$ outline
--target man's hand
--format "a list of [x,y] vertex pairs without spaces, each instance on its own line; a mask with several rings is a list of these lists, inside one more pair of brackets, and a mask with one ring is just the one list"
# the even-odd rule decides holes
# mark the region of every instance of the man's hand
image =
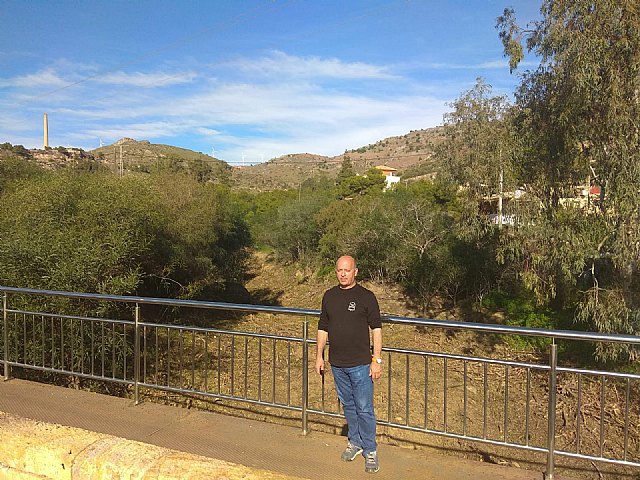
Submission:
[[370,363],[370,371],[369,375],[372,377],[373,381],[377,380],[381,377],[382,365],[375,362]]
[[324,359],[320,358],[316,358],[315,366],[315,370],[317,374],[322,375],[324,374],[325,364]]

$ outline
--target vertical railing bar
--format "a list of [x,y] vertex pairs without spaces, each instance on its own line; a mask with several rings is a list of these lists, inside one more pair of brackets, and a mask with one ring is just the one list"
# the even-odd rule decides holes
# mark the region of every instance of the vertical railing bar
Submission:
[[244,337],[244,397],[249,399],[248,390],[248,337]]
[[429,356],[425,354],[424,359],[424,418],[424,426],[425,430],[428,429],[428,408],[429,374]]
[[[287,344],[287,405],[291,405],[291,341],[288,341]],[[323,392],[323,400],[324,398],[324,390]]]
[[14,342],[13,351],[15,356],[15,360],[17,363],[21,363],[21,359],[20,355],[23,355],[23,351],[22,347],[21,347],[23,343],[20,335],[22,332],[20,316],[16,313],[13,317],[13,328],[12,333],[15,329],[15,335],[12,335]]
[[448,357],[444,357],[443,374],[443,430],[446,434],[447,430],[447,412],[448,408],[447,401],[447,390],[448,382],[447,378],[448,364]]
[[204,363],[205,367],[204,370],[204,391],[208,393],[208,385],[209,363],[208,355],[209,341],[209,332],[205,332],[204,345]]
[[31,315],[31,353],[29,356],[31,359],[31,365],[36,365],[36,347],[35,349],[36,341],[36,317],[35,315]]
[[409,354],[405,354],[405,368],[406,372],[405,379],[405,425],[409,426],[409,418],[410,408],[409,404],[410,398],[410,369]]
[[112,326],[111,333],[112,355],[112,362],[111,367],[112,379],[115,379],[116,367],[116,340],[115,323],[113,323]]
[[309,330],[309,324],[307,316],[303,316],[302,347],[302,421],[302,427],[303,435],[307,435],[309,431],[308,428],[308,409],[309,399],[308,390],[309,386],[308,382],[309,360],[308,348],[309,336],[308,338]]
[[392,421],[392,362],[392,352],[388,351],[388,371],[387,394],[387,400],[388,404],[387,421],[390,422]]
[[554,473],[555,467],[555,454],[556,408],[557,404],[556,399],[557,371],[557,346],[553,337],[550,347],[549,389],[548,412],[547,447],[547,466],[545,474],[545,480],[553,480],[555,475]]
[[531,367],[527,367],[526,374],[526,394],[525,417],[525,445],[529,447],[529,441],[530,433],[529,435],[530,419],[530,411],[531,389]]
[[178,329],[179,338],[178,342],[179,354],[179,367],[178,371],[179,377],[179,388],[182,389],[184,384],[183,382],[184,376],[183,353],[183,328]]
[[605,387],[606,389],[605,380],[605,376],[601,375],[600,415],[599,437],[599,445],[600,457],[604,456],[604,426],[605,404]]
[[[31,326],[32,326],[31,331],[30,348],[26,350],[29,354],[28,357],[29,358],[25,357],[25,364],[28,365],[35,365],[34,356],[33,354],[34,350],[34,339],[35,341],[34,332],[34,315],[29,315]],[[27,339],[25,337],[25,345]]]
[[35,314],[31,316],[32,332],[32,338],[31,359],[32,365],[35,366],[37,365],[37,361],[36,359],[37,355],[36,340],[36,316]]
[[217,336],[217,389],[218,393],[221,393],[221,336],[219,333]]
[[[35,365],[35,362],[33,360],[33,339],[34,341],[33,332],[33,315],[29,315],[30,322],[32,326],[31,331],[30,348],[26,348],[25,353],[25,362],[24,360],[25,365]],[[25,337],[24,339],[25,343],[25,347],[27,344],[27,337],[26,339],[28,329],[26,327],[25,332]],[[26,317],[25,320],[26,322]]]
[[105,355],[105,326],[104,322],[101,322],[101,345],[102,343],[101,350],[101,375],[104,379],[105,375],[105,362],[106,364]]
[[[84,365],[85,343],[84,339],[86,326],[86,322],[82,322],[81,328],[82,333],[81,344],[82,345],[80,357],[80,368],[83,374],[85,373],[84,370],[85,366]],[[93,321],[89,320],[90,329],[93,326]],[[91,346],[89,346],[89,355],[91,355]],[[92,330],[87,334],[91,337]],[[93,375],[93,372],[90,373]],[[91,342],[88,343],[91,344]]]
[[75,345],[74,336],[74,319],[69,319],[69,325],[70,323],[69,330],[70,344],[69,348],[70,352],[70,372],[74,373],[74,349]]
[[3,349],[4,363],[3,368],[4,380],[7,381],[11,378],[9,362],[8,321],[8,295],[5,291],[3,294]]
[[22,340],[23,346],[23,363],[27,365],[27,343],[28,345],[27,339],[26,314],[23,314],[22,316],[23,322],[22,320],[23,326],[23,342]]
[[140,306],[136,301],[134,313],[134,322],[135,320],[134,329],[134,362],[133,366],[134,384],[134,404],[137,405],[140,403],[139,394],[140,372]]
[[36,330],[35,321],[36,323],[35,315],[31,315],[32,321],[32,356],[31,354],[32,361],[32,365],[36,366],[36,355],[35,350],[36,340]]
[[45,357],[45,351],[46,349],[45,344],[46,340],[45,329],[46,331],[45,322],[46,324],[44,315],[41,315],[41,338],[42,352],[41,359],[42,363],[42,367],[46,367],[45,362],[46,364]]
[[81,333],[80,338],[80,371],[83,375],[84,373],[84,322],[82,318],[80,321],[80,329]]
[[90,329],[91,341],[91,375],[94,376],[95,374],[95,325],[93,321],[89,324],[91,325]]
[[508,437],[508,414],[509,392],[509,366],[505,364],[505,382],[504,389],[505,387],[504,402],[504,410],[503,417],[504,421],[503,430],[503,440],[506,444]]
[[231,337],[231,351],[230,374],[230,393],[233,397],[235,393],[235,343],[236,335],[232,334]]
[[262,401],[262,344],[262,337],[259,337],[258,340],[258,401]]
[[272,362],[272,403],[276,404],[276,340],[274,337],[273,341]]
[[196,389],[195,382],[195,359],[196,353],[195,355],[196,345],[196,337],[195,330],[192,330],[191,345],[192,349],[191,362],[192,366],[191,373],[191,389]]
[[55,322],[53,317],[50,318],[51,334],[51,368],[55,368],[55,332],[54,334],[55,328]]
[[148,363],[147,359],[148,355],[148,343],[147,339],[148,333],[146,324],[142,326],[142,364],[143,368],[142,375],[142,382],[147,384],[147,376],[146,376],[148,369]]
[[467,360],[464,360],[463,365],[463,436],[467,436],[467,427],[468,405],[467,382],[468,368],[468,364]]
[[168,387],[170,386],[171,358],[171,330],[168,326],[167,329],[167,377],[166,386]]
[[154,370],[155,384],[158,385],[159,383],[159,353],[160,349],[159,340],[159,327],[154,327],[155,350],[155,366]]
[[[127,339],[127,324],[123,322],[122,346],[123,352],[123,380],[126,381],[127,379],[127,360],[128,356]],[[135,325],[134,330],[135,332]],[[134,354],[135,356],[135,351]]]
[[629,414],[630,389],[630,378],[626,377],[625,407],[624,434],[624,451],[623,460],[627,461],[628,446]]
[[15,313],[13,322],[14,324],[15,333],[14,338],[14,343],[15,361],[20,363],[21,347],[21,340],[19,336],[21,332],[19,315]]
[[[72,328],[71,335],[71,372],[77,373],[79,364],[73,360],[77,359],[78,341],[78,331],[74,332]],[[78,322],[73,319],[71,319],[72,326],[75,325],[77,326]]]
[[582,380],[583,378],[582,373],[578,373],[577,401],[576,424],[576,453],[580,454],[581,448],[581,424],[582,392]]
[[483,363],[483,439],[487,439],[487,424],[488,394],[488,365],[487,362]]

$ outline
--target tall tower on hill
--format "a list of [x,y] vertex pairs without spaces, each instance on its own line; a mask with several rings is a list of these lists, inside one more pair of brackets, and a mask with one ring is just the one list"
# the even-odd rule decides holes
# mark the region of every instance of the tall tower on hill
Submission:
[[45,149],[49,147],[48,136],[48,115],[45,111],[44,116],[44,147]]

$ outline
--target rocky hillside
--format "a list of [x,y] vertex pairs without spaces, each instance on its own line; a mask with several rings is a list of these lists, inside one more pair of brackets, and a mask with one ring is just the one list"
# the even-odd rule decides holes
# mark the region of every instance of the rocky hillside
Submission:
[[329,157],[305,153],[285,155],[255,166],[237,167],[233,169],[232,179],[238,187],[256,190],[267,190],[277,188],[295,188],[306,179],[318,175],[335,176],[339,170],[343,161],[349,158],[356,173],[363,173],[371,167],[385,165],[398,169],[398,173],[406,179],[422,176],[433,176],[438,169],[433,157],[435,146],[443,140],[443,132],[441,127],[412,131],[405,135],[387,138],[376,143],[355,149],[334,157]]
[[159,144],[153,144],[146,140],[137,141],[130,138],[123,138],[111,145],[107,145],[90,151],[91,154],[109,164],[117,165],[122,155],[122,159],[126,169],[134,169],[146,165],[152,164],[162,160],[176,160],[185,162],[194,161],[200,161],[214,165],[223,166],[228,165],[223,161],[202,153],[174,146]]

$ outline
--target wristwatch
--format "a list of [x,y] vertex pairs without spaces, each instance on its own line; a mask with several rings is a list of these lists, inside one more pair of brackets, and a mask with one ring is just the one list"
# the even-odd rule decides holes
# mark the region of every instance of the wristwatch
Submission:
[[379,357],[372,356],[372,363],[374,362],[378,364],[382,364],[382,359],[383,358]]

